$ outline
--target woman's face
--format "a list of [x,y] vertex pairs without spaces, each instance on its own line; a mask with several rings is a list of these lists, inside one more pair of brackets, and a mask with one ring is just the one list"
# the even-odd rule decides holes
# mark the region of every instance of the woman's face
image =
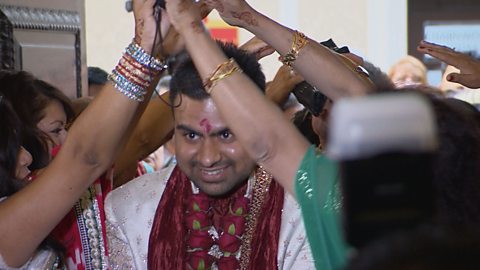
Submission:
[[15,177],[18,179],[26,179],[26,178],[30,173],[30,169],[29,171],[28,167],[32,162],[32,157],[31,155],[25,148],[21,147],[19,151],[19,152],[16,165]]
[[37,125],[37,127],[49,136],[53,145],[50,145],[51,148],[63,144],[67,134],[67,132],[65,128],[67,119],[66,114],[62,105],[58,100],[52,100],[44,110],[43,112],[45,116],[41,119]]

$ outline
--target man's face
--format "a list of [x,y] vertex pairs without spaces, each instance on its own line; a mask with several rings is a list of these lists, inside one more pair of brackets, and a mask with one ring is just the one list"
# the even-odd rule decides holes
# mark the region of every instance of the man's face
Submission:
[[[255,162],[248,156],[246,152],[229,130],[212,100],[208,98],[200,101],[192,99],[182,94],[181,101],[181,105],[174,110],[175,122],[175,149],[177,161],[179,166],[189,179],[195,183],[202,191],[211,196],[221,196],[226,194],[233,190],[249,177],[255,166]],[[176,104],[181,99],[177,96]]]

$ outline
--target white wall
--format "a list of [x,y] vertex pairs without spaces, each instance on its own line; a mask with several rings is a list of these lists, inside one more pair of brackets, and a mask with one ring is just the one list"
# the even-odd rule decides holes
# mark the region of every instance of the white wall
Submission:
[[407,34],[407,0],[397,0],[393,1],[377,0],[367,0],[367,6],[368,22],[366,35],[368,44],[366,53],[368,60],[380,67],[387,73],[390,66],[408,53]]
[[102,68],[109,72],[112,70],[121,56],[123,50],[131,41],[134,34],[133,17],[133,13],[127,13],[124,7],[124,0],[85,0],[86,18],[86,32],[87,54],[87,66],[97,66]]
[[[334,1],[318,0],[277,0],[273,1],[255,0],[251,0],[251,5],[275,20],[293,29],[297,29],[303,32],[311,38],[318,41],[323,41],[333,37],[338,46],[348,45],[352,51],[356,52],[364,56],[367,51],[367,37],[366,33],[367,25],[367,15],[366,0],[338,0]],[[272,78],[280,64],[275,56],[262,61],[267,78]],[[272,2],[278,2],[274,6]]]
[[[407,37],[406,33],[407,21],[407,0],[386,1],[382,0],[338,0],[334,1],[318,0],[249,0],[250,4],[262,12],[285,25],[303,32],[315,40],[322,41],[331,37],[339,46],[348,45],[352,51],[361,55],[386,71],[392,63],[406,54],[407,50]],[[124,11],[124,0],[86,0],[87,58],[87,64],[91,66],[98,66],[108,71],[112,69],[121,55],[123,49],[130,41],[133,36],[133,15]],[[279,64],[276,55],[262,61],[267,78],[272,78]],[[240,42],[244,42],[252,35],[243,31],[240,34]]]

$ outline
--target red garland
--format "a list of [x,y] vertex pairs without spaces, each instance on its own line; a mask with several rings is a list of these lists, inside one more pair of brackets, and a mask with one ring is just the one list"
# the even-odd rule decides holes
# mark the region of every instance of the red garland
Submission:
[[[195,270],[209,270],[215,261],[219,270],[235,270],[240,268],[236,255],[239,251],[242,243],[241,239],[245,229],[246,217],[248,210],[249,199],[242,196],[238,197],[229,207],[227,214],[222,217],[220,230],[216,229],[220,236],[218,240],[213,239],[208,230],[213,226],[212,219],[213,215],[211,209],[211,204],[212,200],[203,191],[197,194],[193,194],[187,207],[186,220],[188,231],[187,247],[188,259],[188,265]],[[214,257],[208,254],[211,248],[214,244],[218,245],[220,250],[223,254],[218,260]]]

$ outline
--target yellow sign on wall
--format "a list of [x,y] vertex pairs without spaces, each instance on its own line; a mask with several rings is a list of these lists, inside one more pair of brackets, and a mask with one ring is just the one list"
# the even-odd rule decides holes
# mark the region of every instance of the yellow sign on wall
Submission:
[[209,31],[212,38],[226,42],[231,42],[235,44],[236,45],[238,45],[238,28],[230,26],[220,19],[211,19],[205,18],[204,21],[206,26]]

